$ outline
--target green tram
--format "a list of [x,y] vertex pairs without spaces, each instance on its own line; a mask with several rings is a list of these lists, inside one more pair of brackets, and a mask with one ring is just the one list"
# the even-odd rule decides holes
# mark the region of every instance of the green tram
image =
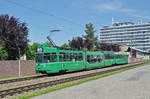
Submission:
[[47,45],[39,45],[37,49],[36,58],[36,66],[35,68],[37,72],[44,73],[48,74],[53,73],[63,72],[70,71],[84,70],[98,68],[109,66],[111,66],[115,64],[124,64],[128,63],[128,55],[126,54],[117,54],[114,52],[109,52],[91,51],[86,51],[72,50],[68,50],[56,48],[50,47]]

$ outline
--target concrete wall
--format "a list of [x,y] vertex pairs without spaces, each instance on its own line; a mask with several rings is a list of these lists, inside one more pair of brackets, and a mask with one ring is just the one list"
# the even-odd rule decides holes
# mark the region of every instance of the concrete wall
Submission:
[[[12,60],[8,61],[0,61],[0,78],[14,76],[18,76],[19,74],[19,61],[15,60]],[[22,60],[21,59],[20,66],[21,75],[30,75],[35,74],[35,61],[29,60]]]

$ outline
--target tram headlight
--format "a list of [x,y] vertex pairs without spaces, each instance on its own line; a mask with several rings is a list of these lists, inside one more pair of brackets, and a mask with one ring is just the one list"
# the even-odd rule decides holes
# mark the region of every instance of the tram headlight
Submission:
[[37,48],[37,52],[43,52],[43,48]]

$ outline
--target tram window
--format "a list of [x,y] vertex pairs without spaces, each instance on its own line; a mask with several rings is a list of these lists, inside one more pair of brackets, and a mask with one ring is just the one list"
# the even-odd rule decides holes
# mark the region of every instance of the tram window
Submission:
[[90,63],[93,63],[94,61],[93,55],[90,55]]
[[125,55],[122,56],[124,59],[128,57]]
[[114,59],[114,56],[111,54],[105,54],[104,57],[105,55],[105,59]]
[[63,53],[63,61],[67,61],[67,57],[66,53]]
[[44,61],[42,62],[46,63],[50,62],[50,53],[44,53]]
[[56,62],[57,60],[57,54],[55,53],[44,53],[44,58],[43,62],[45,63],[52,62]]
[[52,58],[51,62],[56,62],[57,60],[57,54],[56,53],[52,53],[51,56],[52,57],[51,60]]
[[77,60],[77,53],[73,53],[73,57],[75,60],[76,62]]
[[97,56],[95,54],[93,57],[93,63],[97,63]]
[[59,53],[59,61],[61,62],[63,58],[63,57],[62,53]]
[[121,58],[121,55],[119,55],[119,58]]
[[110,54],[113,60],[115,58],[113,54]]
[[73,59],[73,53],[70,53],[70,58],[72,62]]
[[78,56],[79,60],[79,61],[83,60],[83,58],[82,53],[79,53],[79,58]]
[[83,57],[79,54],[81,53],[76,53],[76,61],[81,61],[81,57]]
[[107,54],[104,54],[105,58],[106,60],[107,58]]
[[111,59],[114,59],[114,55],[113,54],[109,54],[111,55]]
[[73,57],[73,54],[71,53],[60,53],[59,56],[59,60],[60,62],[67,61],[71,61]]
[[76,61],[79,61],[79,53],[76,53]]
[[90,63],[90,55],[87,55],[87,62]]
[[64,57],[65,54],[64,53],[60,53],[59,57],[59,61],[62,62],[64,61],[65,55]]
[[101,62],[102,60],[102,56],[98,55],[87,55],[87,62],[90,64],[96,64]]
[[71,57],[70,53],[67,53],[67,60],[70,61],[71,61],[71,58],[70,55]]
[[99,63],[100,62],[102,61],[102,56],[98,55],[97,59]]
[[109,58],[108,54],[104,54],[105,58],[105,59],[109,59]]
[[83,60],[83,58],[82,53],[60,53],[59,56],[59,60],[60,62],[65,61],[79,61]]
[[65,61],[70,61],[70,54],[69,53],[65,53]]
[[119,60],[120,59],[123,58],[122,55],[118,55]]
[[68,57],[69,59],[67,60],[72,61],[71,57],[71,53],[68,53]]
[[36,55],[36,62],[41,63],[42,63],[42,55]]

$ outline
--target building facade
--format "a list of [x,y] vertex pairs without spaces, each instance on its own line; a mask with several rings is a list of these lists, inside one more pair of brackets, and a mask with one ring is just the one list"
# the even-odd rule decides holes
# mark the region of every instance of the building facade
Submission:
[[148,22],[143,24],[140,20],[138,24],[135,24],[131,22],[123,22],[125,23],[114,22],[113,18],[112,20],[112,25],[110,26],[102,26],[104,27],[100,29],[100,38],[101,42],[106,43],[111,43],[127,45],[127,46],[136,48],[137,49],[144,50],[142,51],[150,52],[150,22]]

